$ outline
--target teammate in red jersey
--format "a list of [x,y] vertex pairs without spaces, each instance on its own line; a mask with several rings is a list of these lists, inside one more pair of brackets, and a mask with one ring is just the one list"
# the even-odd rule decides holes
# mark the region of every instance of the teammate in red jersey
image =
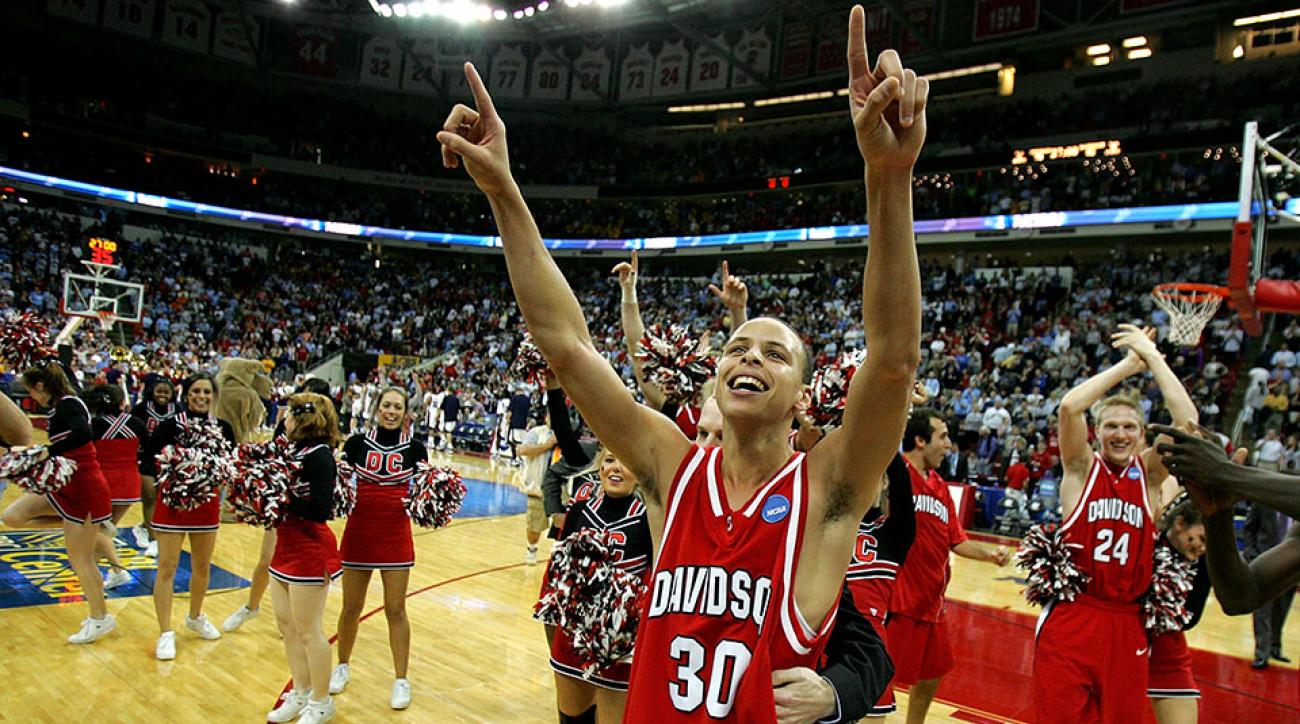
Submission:
[[[846,577],[847,583],[858,609],[888,646],[886,623],[898,574],[915,539],[916,523],[910,469],[900,454],[894,458],[887,471],[889,507],[887,513],[874,506],[859,524],[857,541]],[[868,717],[883,717],[897,710],[891,684],[868,712]]]
[[750,722],[775,721],[772,670],[815,663],[824,646],[861,519],[876,498],[881,480],[902,433],[919,353],[920,286],[911,210],[911,171],[924,140],[928,83],[903,67],[895,51],[884,51],[874,72],[868,65],[864,11],[854,7],[849,24],[850,105],[858,146],[865,162],[870,234],[863,284],[863,322],[871,352],[849,385],[842,425],[807,454],[791,452],[787,436],[796,412],[809,404],[810,360],[802,338],[773,318],[752,319],[735,331],[724,348],[715,394],[725,422],[722,448],[697,448],[669,419],[632,401],[614,370],[593,345],[580,306],[544,244],[510,172],[505,128],[475,68],[465,65],[478,109],[456,106],[438,136],[445,166],[463,165],[489,200],[499,229],[515,297],[539,348],[595,433],[641,481],[659,555],[634,658],[626,721],[703,721],[718,718]]
[[[1050,603],[1039,618],[1032,682],[1036,716],[1039,721],[1128,721],[1142,708],[1147,689],[1149,643],[1141,621],[1138,600],[1150,586],[1157,532],[1154,522],[1159,513],[1160,483],[1169,475],[1154,447],[1139,452],[1144,433],[1143,410],[1133,399],[1118,394],[1102,400],[1107,391],[1129,377],[1150,370],[1176,426],[1196,421],[1196,407],[1146,331],[1126,323],[1112,337],[1112,346],[1128,351],[1123,360],[1071,390],[1060,402],[1060,440],[1064,475],[1061,486],[1062,533],[1077,566],[1091,577],[1075,601]],[[1086,412],[1094,406],[1098,451],[1089,446]]]
[[936,471],[951,446],[947,424],[935,409],[921,407],[911,411],[903,439],[903,458],[910,473],[916,530],[915,539],[898,574],[890,605],[888,624],[888,647],[895,664],[894,686],[909,686],[907,721],[916,723],[924,720],[942,677],[953,668],[954,660],[946,622],[945,592],[950,578],[949,552],[968,558],[1003,565],[1011,558],[1007,548],[989,548],[967,538],[946,483]]

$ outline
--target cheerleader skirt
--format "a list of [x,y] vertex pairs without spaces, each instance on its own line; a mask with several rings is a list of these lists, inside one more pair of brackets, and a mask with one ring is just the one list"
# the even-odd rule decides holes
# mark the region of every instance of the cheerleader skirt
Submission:
[[98,462],[94,446],[89,443],[78,448],[67,451],[62,455],[77,463],[77,468],[71,479],[57,491],[46,494],[47,500],[62,519],[73,523],[85,523],[88,518],[91,524],[99,524],[111,519],[112,511],[109,487]]
[[117,440],[102,440],[94,442],[100,467],[108,484],[112,505],[125,505],[141,501],[141,478],[136,457],[139,441],[133,438]]
[[288,519],[277,530],[276,544],[269,570],[271,576],[286,584],[323,585],[342,574],[342,565],[335,536],[330,528],[323,522],[309,521],[291,513]]
[[361,482],[358,486],[356,504],[348,519],[343,535],[340,554],[343,568],[362,570],[392,570],[411,569],[414,564],[414,550],[411,523],[402,501],[407,492],[406,484],[389,485]]
[[630,661],[621,661],[605,669],[597,671],[588,677],[583,676],[583,666],[573,648],[571,634],[557,627],[552,643],[550,661],[553,670],[559,674],[590,683],[603,688],[618,691],[627,691],[630,679],[631,665]]

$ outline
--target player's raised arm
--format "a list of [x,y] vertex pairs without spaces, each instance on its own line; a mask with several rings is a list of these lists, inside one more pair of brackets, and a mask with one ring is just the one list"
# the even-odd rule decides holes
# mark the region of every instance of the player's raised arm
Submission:
[[617,264],[611,271],[618,276],[621,293],[620,315],[625,341],[625,346],[637,385],[641,391],[647,405],[657,410],[662,409],[666,398],[661,389],[644,376],[642,363],[639,357],[639,344],[645,333],[645,325],[641,314],[637,292],[639,265],[637,254],[633,250],[630,261]]
[[[1129,324],[1121,324],[1117,333],[1112,336],[1112,344],[1117,347],[1126,347],[1141,357],[1143,364],[1152,374],[1164,399],[1164,403],[1171,416],[1173,427],[1181,429],[1187,428],[1199,422],[1199,412],[1182,383],[1170,368],[1154,342],[1155,328],[1149,328],[1145,330]],[[1169,439],[1163,437],[1143,453],[1143,461],[1147,468],[1148,483],[1157,487],[1169,475],[1162,457],[1157,451],[1157,444]],[[1151,499],[1158,504],[1163,501],[1158,495]],[[1153,514],[1158,516],[1161,511],[1155,510]]]
[[816,447],[810,455],[810,465],[820,466],[820,479],[845,487],[847,505],[828,508],[828,517],[843,515],[861,516],[874,498],[887,465],[896,452],[903,432],[919,354],[921,323],[921,293],[912,214],[912,169],[925,139],[928,82],[910,69],[904,69],[896,51],[883,51],[874,71],[869,67],[863,9],[856,5],[850,16],[848,52],[850,109],[858,146],[864,160],[869,228],[869,243],[863,283],[863,317],[868,355],[849,386],[841,428]]
[[1121,361],[1073,388],[1062,398],[1059,410],[1059,441],[1062,465],[1065,473],[1061,485],[1061,498],[1064,515],[1068,517],[1082,495],[1089,469],[1092,463],[1092,448],[1089,442],[1086,414],[1093,405],[1102,399],[1111,388],[1133,375],[1143,373],[1147,368],[1142,357],[1130,347],[1128,354]]
[[456,105],[438,136],[444,165],[452,169],[462,164],[489,201],[501,237],[512,288],[533,339],[558,378],[596,434],[642,481],[667,486],[672,481],[661,481],[655,463],[659,456],[675,465],[685,453],[690,444],[670,420],[634,402],[608,361],[594,348],[582,310],[569,285],[544,246],[534,220],[510,171],[505,128],[475,67],[467,62],[464,69],[478,108]]

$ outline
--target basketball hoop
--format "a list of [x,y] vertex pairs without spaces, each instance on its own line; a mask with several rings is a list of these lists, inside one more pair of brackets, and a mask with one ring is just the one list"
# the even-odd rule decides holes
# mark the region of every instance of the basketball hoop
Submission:
[[96,310],[95,315],[102,331],[107,332],[111,330],[116,321],[116,315],[110,310]]
[[1169,341],[1181,346],[1194,346],[1199,342],[1203,328],[1216,313],[1223,299],[1229,293],[1226,288],[1209,284],[1178,282],[1157,285],[1151,293],[1155,303],[1170,316]]

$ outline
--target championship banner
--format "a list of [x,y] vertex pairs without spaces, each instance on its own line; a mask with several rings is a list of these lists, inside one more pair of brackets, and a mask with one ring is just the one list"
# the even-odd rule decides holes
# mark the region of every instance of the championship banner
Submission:
[[527,61],[521,49],[515,45],[503,45],[493,54],[490,77],[485,79],[489,90],[494,97],[509,98],[523,98],[527,71]]
[[697,44],[693,54],[690,88],[690,92],[719,91],[727,89],[731,66],[722,51],[730,50],[729,45],[724,35],[719,34],[715,36],[707,36],[709,41],[722,50],[717,50],[706,44]]
[[443,38],[438,44],[438,52],[439,66],[442,70],[443,82],[451,97],[458,99],[470,99],[472,95],[464,69],[465,62],[472,62],[485,81],[488,82],[489,61],[482,43],[470,40]]
[[533,60],[529,97],[541,99],[562,100],[567,99],[570,72],[567,64],[558,51],[544,47]]
[[[904,6],[904,14],[915,29],[924,36],[932,38],[935,36],[936,9],[933,0],[910,0]],[[919,38],[903,27],[901,40],[899,46],[899,52],[904,59],[926,51],[925,47]]]
[[287,25],[273,24],[270,31],[268,61],[274,67],[298,74],[330,79],[350,79],[356,76],[350,71],[356,61],[357,38],[328,28],[309,25]]
[[402,76],[402,52],[395,38],[384,36],[375,36],[365,43],[362,50],[361,65],[359,79],[361,85],[393,91],[399,90]]
[[153,25],[156,12],[156,4],[154,0],[105,0],[102,22],[103,27],[147,40],[152,38]]
[[1037,30],[1039,22],[1039,0],[975,0],[975,20],[973,30],[973,40],[978,41],[993,39]]
[[656,59],[655,68],[652,79],[652,96],[659,97],[682,95],[686,92],[689,54],[683,39],[678,41],[665,42]]
[[650,81],[654,70],[654,57],[650,51],[647,43],[641,43],[630,47],[622,62],[619,89],[619,100],[635,100],[649,98],[651,91]]
[[166,0],[160,36],[161,42],[167,45],[195,52],[205,53],[209,51],[212,26],[212,13],[202,0]]
[[[816,58],[816,75],[845,71],[846,65],[847,29],[843,20],[842,14],[837,13],[823,17],[819,28]],[[872,52],[870,44],[867,52]]]
[[577,101],[600,101],[609,97],[609,87],[612,69],[612,64],[603,46],[584,47],[582,53],[573,65],[575,75],[570,92],[570,99]]
[[731,80],[731,89],[757,86],[768,79],[770,72],[773,44],[770,36],[766,30],[761,29],[756,31],[745,30],[740,40],[733,48],[733,54],[741,61],[762,74],[760,78],[754,78],[738,66],[732,67]]
[[257,50],[260,39],[260,29],[258,23],[251,18],[247,18],[237,13],[226,12],[218,15],[215,24],[215,32],[211,50],[212,55],[252,66],[257,64]]
[[433,96],[438,95],[440,78],[437,56],[437,41],[430,39],[411,41],[405,48],[404,61],[401,88],[404,92]]
[[49,0],[46,6],[46,10],[48,14],[86,24],[93,25],[97,23],[99,18],[99,0]]
[[787,80],[801,78],[807,76],[809,71],[809,61],[812,48],[812,37],[813,29],[811,23],[804,21],[785,24],[784,29],[784,34],[780,60],[780,79]]

